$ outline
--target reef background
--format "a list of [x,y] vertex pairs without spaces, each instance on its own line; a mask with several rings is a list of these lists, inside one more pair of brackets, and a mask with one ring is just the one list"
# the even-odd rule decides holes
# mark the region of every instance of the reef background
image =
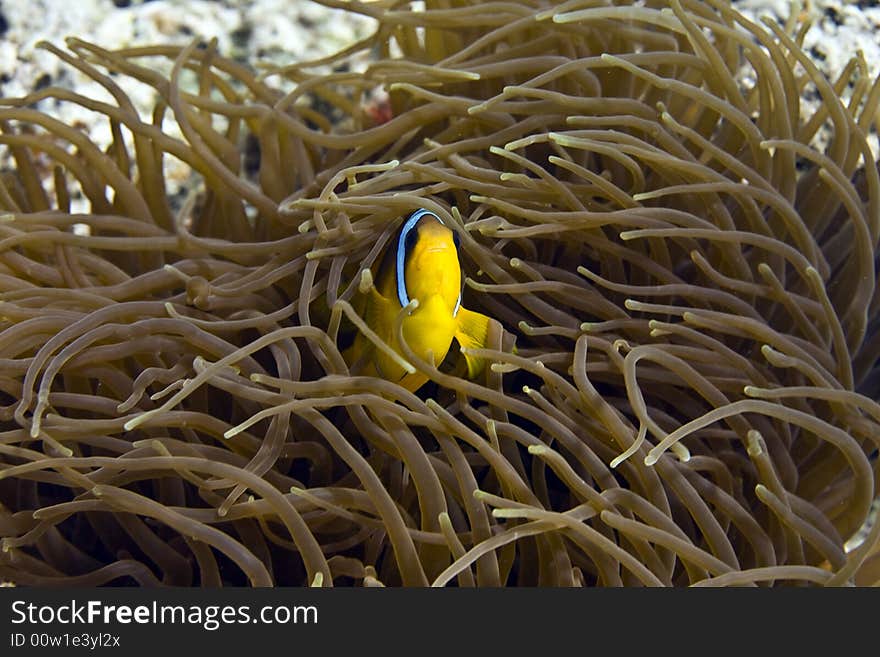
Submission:
[[[63,0],[35,0],[31,2],[0,1],[0,96],[21,96],[47,84],[74,85],[99,95],[104,91],[90,79],[64,67],[56,58],[34,46],[44,40],[60,45],[68,35],[114,48],[151,44],[184,45],[195,36],[218,39],[218,52],[242,62],[266,62],[276,65],[321,57],[351,44],[375,26],[373,19],[322,6],[309,0],[83,0],[72,7]],[[857,50],[863,50],[872,77],[880,68],[880,1],[810,0],[802,3],[801,11],[814,22],[805,38],[804,47],[819,69],[831,78],[837,77]],[[734,0],[731,5],[753,20],[766,14],[783,23],[791,13],[789,0]],[[64,121],[81,125],[94,141],[104,146],[112,139],[104,122],[77,107],[67,106],[58,108]],[[156,99],[151,88],[119,81],[140,111],[149,111]],[[177,167],[169,173],[170,184],[184,187],[193,183],[188,167]],[[816,106],[817,98],[804,98],[808,105]],[[878,153],[876,142],[871,142],[874,153]]]

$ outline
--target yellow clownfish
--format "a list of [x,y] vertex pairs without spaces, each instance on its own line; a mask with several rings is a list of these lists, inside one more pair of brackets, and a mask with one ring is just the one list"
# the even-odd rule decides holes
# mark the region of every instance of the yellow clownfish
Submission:
[[[420,358],[428,360],[430,352],[438,365],[446,357],[454,337],[463,347],[476,348],[485,346],[490,318],[461,307],[462,285],[458,235],[448,228],[436,214],[423,208],[412,214],[403,225],[397,238],[388,248],[381,262],[378,273],[365,301],[363,317],[367,325],[398,354],[403,356],[395,330],[395,321],[401,310],[413,300],[418,300],[417,307],[401,319],[401,331],[407,344]],[[366,336],[359,332],[345,357],[355,374],[380,377],[398,383],[413,393],[429,379],[420,372],[409,373],[391,356],[375,346]],[[474,378],[482,369],[483,361],[465,354],[469,377]]]

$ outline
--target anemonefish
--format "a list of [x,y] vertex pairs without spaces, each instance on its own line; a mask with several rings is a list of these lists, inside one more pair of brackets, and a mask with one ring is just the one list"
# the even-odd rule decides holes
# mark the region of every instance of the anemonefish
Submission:
[[[421,208],[408,218],[386,251],[363,305],[363,318],[368,326],[399,355],[403,356],[395,329],[395,321],[399,313],[415,299],[418,303],[414,310],[401,318],[401,331],[407,344],[424,361],[431,355],[437,365],[446,357],[454,337],[461,346],[476,348],[485,346],[490,318],[462,307],[462,279],[458,236],[436,214]],[[370,339],[358,331],[352,346],[344,354],[354,374],[383,377],[414,392],[429,379],[421,372],[408,373],[392,356],[377,348]],[[465,354],[469,378],[477,377],[483,366],[482,360]]]

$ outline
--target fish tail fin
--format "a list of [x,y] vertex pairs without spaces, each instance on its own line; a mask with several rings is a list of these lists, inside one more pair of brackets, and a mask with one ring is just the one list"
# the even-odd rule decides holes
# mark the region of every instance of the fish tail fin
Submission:
[[[487,345],[488,330],[490,318],[484,315],[461,307],[458,314],[458,329],[455,336],[461,347],[468,348],[483,348]],[[485,365],[484,359],[475,357],[464,353],[467,366],[469,378],[473,379],[480,374]]]

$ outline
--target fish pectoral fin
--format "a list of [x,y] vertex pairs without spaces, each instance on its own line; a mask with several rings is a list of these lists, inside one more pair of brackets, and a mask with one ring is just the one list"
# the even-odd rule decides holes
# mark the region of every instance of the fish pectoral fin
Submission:
[[[458,313],[458,329],[454,335],[461,347],[472,348],[482,348],[486,346],[490,318],[484,315],[461,307]],[[467,366],[469,378],[473,379],[480,374],[485,365],[484,359],[475,357],[468,354],[464,354]]]
[[[367,293],[360,296],[352,305],[358,315],[360,315],[366,325],[382,339],[387,340],[387,333],[388,317],[393,311],[392,303],[385,298],[374,286]],[[371,339],[358,329],[352,344],[344,351],[343,357],[348,364],[352,374],[372,374],[375,358],[376,348]]]
[[343,352],[343,358],[348,365],[350,374],[354,376],[365,375],[367,366],[369,365],[372,358],[373,348],[372,344],[362,336],[358,334],[358,338],[353,345]]
[[393,303],[383,296],[374,286],[369,291],[363,317],[369,327],[384,339],[387,339],[385,328],[391,324],[396,313]]

